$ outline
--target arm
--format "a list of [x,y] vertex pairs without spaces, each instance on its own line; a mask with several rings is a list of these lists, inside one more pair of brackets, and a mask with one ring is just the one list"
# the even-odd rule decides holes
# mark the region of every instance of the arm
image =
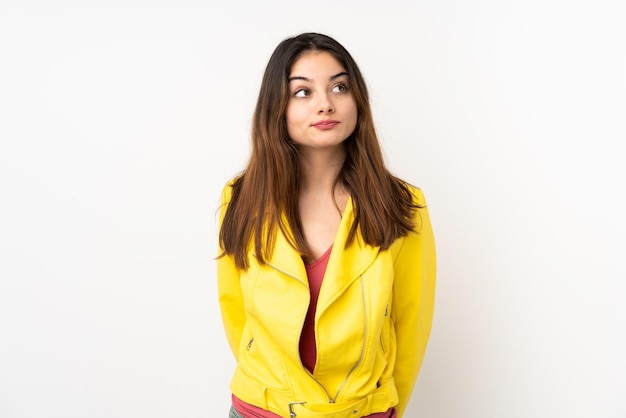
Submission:
[[[436,258],[434,238],[427,208],[419,209],[418,224],[418,233],[412,233],[404,237],[395,260],[394,267],[395,276],[394,281],[392,319],[395,329],[397,345],[396,361],[393,375],[399,398],[399,403],[397,407],[399,418],[404,414],[420,369],[425,352],[430,333],[434,308],[435,284],[435,266]],[[416,199],[420,204],[425,205],[425,200],[421,191],[416,190]]]
[[[219,302],[223,324],[228,342],[237,361],[238,357],[241,336],[245,322],[245,314],[242,294],[240,286],[240,271],[236,268],[233,257],[229,255],[225,255],[217,258],[217,278]],[[220,228],[224,217],[231,193],[231,187],[229,183],[224,189],[222,194],[220,210]],[[220,255],[222,251],[221,245],[219,251]]]

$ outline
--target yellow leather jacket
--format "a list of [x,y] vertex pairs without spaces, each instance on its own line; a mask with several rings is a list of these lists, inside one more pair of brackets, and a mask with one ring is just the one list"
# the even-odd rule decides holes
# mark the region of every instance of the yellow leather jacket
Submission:
[[[301,256],[278,230],[274,251],[267,265],[259,265],[253,256],[248,271],[238,271],[231,256],[223,256],[217,260],[219,301],[227,338],[238,364],[230,388],[237,397],[246,402],[273,412],[283,417],[348,418],[360,417],[396,406],[400,418],[404,413],[422,362],[430,332],[433,315],[435,284],[435,245],[427,209],[420,209],[418,218],[419,232],[398,239],[385,251],[364,244],[358,235],[351,245],[344,249],[347,235],[354,219],[352,205],[349,198],[331,253],[318,301],[315,320],[317,359],[313,374],[300,363],[299,341],[310,297],[306,272]],[[222,217],[229,201],[231,188],[227,185],[222,196]],[[413,189],[415,200],[424,206],[424,197],[420,189]]]

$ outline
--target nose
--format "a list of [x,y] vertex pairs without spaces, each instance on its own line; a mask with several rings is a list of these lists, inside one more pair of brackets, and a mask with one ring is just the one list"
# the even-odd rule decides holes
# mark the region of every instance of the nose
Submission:
[[318,105],[318,114],[324,114],[328,113],[329,114],[334,112],[334,106],[330,97],[328,94],[322,94],[324,95],[320,95],[320,99]]

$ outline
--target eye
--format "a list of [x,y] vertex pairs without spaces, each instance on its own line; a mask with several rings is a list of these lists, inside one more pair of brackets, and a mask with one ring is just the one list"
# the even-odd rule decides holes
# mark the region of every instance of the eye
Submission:
[[310,91],[309,90],[304,88],[299,88],[301,89],[297,89],[293,94],[293,96],[298,98],[302,98],[306,97],[310,95]]
[[348,92],[349,88],[348,88],[347,84],[343,83],[339,83],[333,87],[332,91],[336,93],[344,93]]

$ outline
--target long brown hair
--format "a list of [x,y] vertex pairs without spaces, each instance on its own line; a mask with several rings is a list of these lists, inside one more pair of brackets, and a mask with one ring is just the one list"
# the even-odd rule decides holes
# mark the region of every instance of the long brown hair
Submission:
[[253,117],[251,133],[252,145],[251,155],[247,168],[231,183],[232,193],[219,231],[219,242],[224,255],[232,255],[238,269],[246,270],[249,265],[249,249],[253,239],[254,255],[260,264],[265,264],[271,256],[278,227],[301,255],[309,257],[311,252],[303,233],[298,210],[300,169],[297,146],[289,139],[285,117],[289,96],[289,77],[292,66],[303,53],[314,51],[327,51],[346,69],[350,82],[350,89],[357,104],[358,118],[355,130],[344,142],[346,159],[335,183],[344,185],[352,196],[355,218],[346,243],[346,247],[354,240],[359,229],[365,243],[385,250],[397,239],[415,229],[415,213],[418,206],[414,201],[409,185],[391,174],[385,167],[383,157],[374,127],[366,84],[357,65],[347,50],[330,36],[314,33],[304,33],[281,42],[274,51],[266,67]]

